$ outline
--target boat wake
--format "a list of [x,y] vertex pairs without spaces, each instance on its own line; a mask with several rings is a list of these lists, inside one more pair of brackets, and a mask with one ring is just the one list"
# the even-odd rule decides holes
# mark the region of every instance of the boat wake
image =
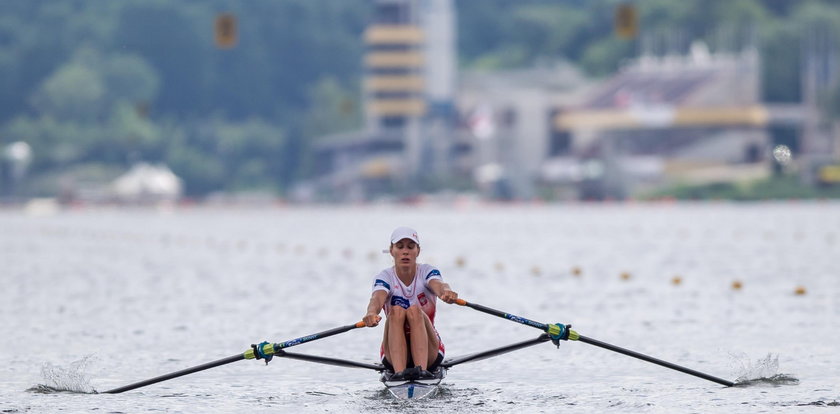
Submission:
[[820,400],[811,402],[803,403],[798,403],[795,405],[800,406],[810,406],[831,407],[840,407],[840,402],[836,401],[836,400],[828,402]]
[[799,383],[799,379],[793,376],[784,374],[777,374],[770,377],[764,377],[748,379],[739,379],[735,381],[735,386],[743,386],[743,387],[759,385],[770,385],[774,386],[791,385],[795,385]]
[[44,383],[34,385],[25,391],[42,394],[65,393],[76,393],[93,394],[97,393],[90,383],[90,378],[86,375],[85,370],[91,360],[91,356],[87,356],[82,359],[71,363],[67,368],[56,366],[50,363],[45,363],[41,369],[41,375]]
[[738,356],[733,355],[733,357],[740,365],[735,383],[736,386],[744,386],[742,387],[761,385],[779,386],[786,385],[795,385],[799,383],[799,379],[789,374],[779,373],[779,368],[778,355],[770,354],[754,362],[748,359],[745,354]]

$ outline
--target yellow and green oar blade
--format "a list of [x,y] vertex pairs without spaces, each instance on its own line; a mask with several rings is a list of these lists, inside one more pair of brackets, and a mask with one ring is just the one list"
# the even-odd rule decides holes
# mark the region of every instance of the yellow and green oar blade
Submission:
[[364,322],[358,322],[354,324],[342,326],[321,332],[305,336],[284,342],[271,344],[267,343],[263,345],[260,350],[263,355],[257,355],[254,348],[249,349],[243,353],[196,366],[138,382],[124,386],[105,391],[103,393],[113,394],[120,393],[175,378],[227,364],[247,359],[260,359],[256,357],[269,357],[282,349],[349,331],[356,328],[360,328],[365,326]]
[[462,299],[457,299],[456,304],[472,308],[481,312],[496,316],[539,329],[549,334],[552,339],[557,344],[557,339],[579,341],[649,362],[668,368],[724,385],[730,387],[735,385],[734,382],[723,379],[643,354],[581,335],[569,328],[569,325],[557,324],[546,324],[534,321],[474,303],[470,303]]

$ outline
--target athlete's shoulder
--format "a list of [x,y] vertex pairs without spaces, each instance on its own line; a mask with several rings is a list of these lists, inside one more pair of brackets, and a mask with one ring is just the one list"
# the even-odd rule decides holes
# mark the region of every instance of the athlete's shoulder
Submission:
[[374,277],[374,290],[379,289],[390,290],[393,285],[393,281],[394,275],[390,268],[385,268]]
[[426,280],[430,280],[434,278],[438,278],[438,279],[442,278],[440,271],[437,267],[429,264],[419,264],[420,268],[420,273],[424,278]]
[[394,269],[393,267],[389,267],[381,270],[376,276],[377,278],[380,277],[393,277],[395,274]]

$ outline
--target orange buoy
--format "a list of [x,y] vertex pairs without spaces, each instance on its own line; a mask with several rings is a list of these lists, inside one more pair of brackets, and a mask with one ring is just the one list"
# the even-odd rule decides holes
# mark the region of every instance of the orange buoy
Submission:
[[534,266],[533,268],[532,266],[531,273],[535,276],[540,276],[542,272],[541,268],[538,266]]
[[794,291],[795,295],[800,295],[798,296],[805,295],[807,292],[805,287],[800,285],[801,286],[797,286]]
[[581,268],[576,266],[571,269],[571,271],[572,275],[577,276],[581,276],[582,272]]
[[740,290],[743,286],[742,282],[738,280],[736,280],[732,282],[731,286],[733,290]]
[[621,279],[627,281],[631,279],[631,274],[628,272],[622,272],[620,276]]
[[674,276],[671,281],[672,284],[676,286],[680,285],[682,282],[682,278],[679,276]]

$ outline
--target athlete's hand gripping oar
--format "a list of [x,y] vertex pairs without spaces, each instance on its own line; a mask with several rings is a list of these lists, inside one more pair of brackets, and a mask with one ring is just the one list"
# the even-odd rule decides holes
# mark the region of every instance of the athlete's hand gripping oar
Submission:
[[580,335],[571,329],[571,325],[566,325],[558,323],[554,324],[545,324],[500,311],[481,305],[468,302],[462,299],[457,299],[455,303],[462,306],[466,306],[482,312],[496,316],[539,329],[547,333],[551,339],[553,343],[559,347],[559,340],[570,340],[583,342],[649,362],[685,373],[730,387],[735,385],[733,382],[713,376],[630,350]]
[[356,324],[343,326],[298,338],[284,342],[271,344],[267,342],[252,345],[252,348],[242,353],[218,360],[156,377],[146,380],[109,390],[103,392],[111,394],[120,393],[153,384],[219,366],[242,360],[251,359],[263,359],[268,363],[274,354],[279,353],[282,349],[346,332],[356,328],[366,327],[364,322],[357,322]]

